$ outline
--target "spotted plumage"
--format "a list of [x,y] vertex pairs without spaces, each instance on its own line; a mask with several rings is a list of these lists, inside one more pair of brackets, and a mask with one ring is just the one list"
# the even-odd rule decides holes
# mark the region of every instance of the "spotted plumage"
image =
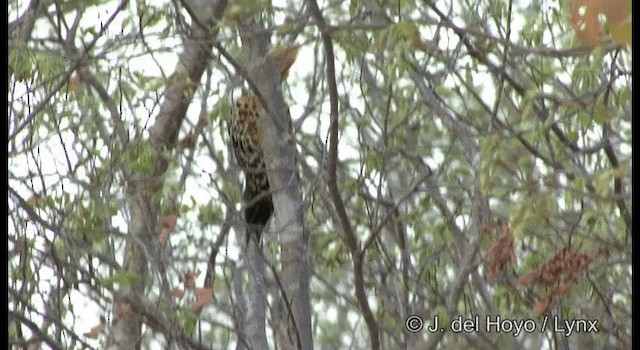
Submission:
[[[274,210],[269,182],[262,149],[263,135],[260,118],[261,107],[255,96],[251,93],[245,93],[235,101],[235,103],[230,125],[230,135],[235,156],[240,167],[244,171],[245,181],[245,186],[243,194],[243,200],[245,208],[245,219],[251,231],[258,233],[254,236],[258,239],[262,230],[269,220]],[[283,46],[276,49],[270,54],[279,70],[282,83],[286,79],[290,68],[296,58],[299,46]]]

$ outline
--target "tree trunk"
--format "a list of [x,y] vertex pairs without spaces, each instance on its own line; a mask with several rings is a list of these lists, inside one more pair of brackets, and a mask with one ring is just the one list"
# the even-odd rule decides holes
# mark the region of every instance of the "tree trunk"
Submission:
[[[199,18],[192,25],[192,36],[186,40],[183,52],[180,56],[173,83],[166,88],[165,97],[155,122],[149,131],[149,138],[146,143],[153,155],[154,168],[151,174],[131,173],[126,169],[124,170],[127,181],[127,198],[130,211],[129,234],[123,267],[125,271],[133,273],[142,279],[121,288],[119,296],[144,296],[145,286],[148,281],[148,266],[158,257],[157,242],[159,215],[159,198],[162,187],[162,179],[168,167],[167,153],[176,146],[181,125],[191,101],[189,97],[190,89],[185,87],[198,83],[210,60],[212,48],[212,35],[206,26],[215,22],[215,18],[220,18],[226,6],[226,1],[222,0],[209,5],[213,14],[208,23],[203,23],[203,18]],[[114,303],[111,332],[108,338],[107,349],[140,349],[142,322],[140,313],[130,312],[119,318],[118,313],[126,302],[121,298]],[[193,8],[188,9],[190,13],[204,13]],[[129,140],[120,140],[123,145]],[[184,3],[189,8],[190,4]]]
[[309,289],[310,274],[309,269],[308,236],[305,231],[303,221],[301,188],[295,158],[295,147],[292,136],[287,129],[287,107],[284,101],[278,70],[271,60],[266,60],[269,40],[268,33],[259,25],[253,24],[241,25],[241,35],[244,51],[250,65],[249,75],[259,91],[253,91],[263,105],[261,120],[263,129],[263,149],[268,172],[275,212],[275,229],[279,234],[281,250],[281,270],[280,279],[286,299],[284,303],[286,326],[282,325],[281,330],[286,329],[288,343],[280,345],[285,349],[313,349]]

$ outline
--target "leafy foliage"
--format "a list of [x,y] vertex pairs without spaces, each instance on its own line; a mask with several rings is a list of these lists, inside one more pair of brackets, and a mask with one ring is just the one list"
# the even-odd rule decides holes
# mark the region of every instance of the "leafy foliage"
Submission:
[[[104,348],[111,330],[124,318],[142,316],[141,348],[165,348],[175,341],[185,348],[234,348],[243,337],[240,328],[248,299],[247,265],[243,258],[242,176],[228,144],[228,122],[233,100],[249,88],[238,67],[246,67],[234,21],[247,12],[266,22],[275,44],[295,42],[301,44],[300,59],[293,66],[284,92],[293,118],[309,245],[314,343],[317,348],[370,348],[369,332],[354,288],[357,275],[353,260],[363,259],[361,276],[383,348],[551,348],[627,348],[631,342],[631,61],[630,0],[452,1],[347,2],[331,0],[320,4],[335,55],[327,55],[318,27],[301,1],[234,2],[207,32],[214,50],[193,60],[207,65],[199,81],[185,68],[202,37],[192,40],[197,30],[182,2],[123,2],[123,6],[95,1],[70,1],[60,5],[9,3],[8,159],[9,195],[9,342],[17,348],[32,343],[53,348]],[[436,317],[445,329],[453,319],[498,314],[508,319],[531,320],[540,328],[545,318],[599,320],[599,332],[568,336],[548,331],[514,336],[496,333],[411,332],[405,322],[412,314],[430,322]],[[356,238],[357,255],[348,248],[336,198],[327,190],[328,144],[331,119],[326,62],[336,61],[339,140],[336,177],[349,225]],[[281,332],[277,318],[287,307],[278,303],[282,251],[277,243],[280,232],[266,232],[263,251],[267,260],[268,334]],[[167,100],[184,114],[177,124],[162,124]],[[176,140],[152,138],[166,130],[178,133]],[[144,296],[127,292],[142,287]],[[269,345],[278,348],[276,335]]]

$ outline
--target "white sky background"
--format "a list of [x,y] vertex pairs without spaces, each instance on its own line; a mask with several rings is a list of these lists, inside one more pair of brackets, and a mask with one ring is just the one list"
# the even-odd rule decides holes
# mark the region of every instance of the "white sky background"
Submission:
[[[129,60],[121,59],[121,51],[108,54],[109,62],[122,62],[123,68],[149,76],[171,75],[176,65],[178,56],[182,51],[182,41],[179,37],[161,42],[154,41],[154,36],[149,36],[147,43],[164,51],[154,50],[155,62],[146,55]],[[309,74],[310,65],[305,63],[315,61],[312,44],[302,47],[296,64],[292,67],[288,81],[290,98],[287,98],[293,118],[302,114],[307,97],[302,78]],[[208,175],[201,173],[217,167],[206,155],[200,155],[196,152],[197,161],[194,161],[193,175],[187,178],[186,189],[181,201],[188,204],[192,196],[200,206],[216,197],[217,190],[208,188]],[[70,316],[64,321],[79,334],[87,332],[99,322],[99,317],[105,312],[79,292],[72,291],[71,295],[78,318],[74,320]],[[59,188],[59,176],[55,173],[66,168],[61,144],[57,137],[50,137],[45,147],[41,147],[41,166],[46,172],[52,174],[46,186],[52,188]],[[107,4],[89,8],[83,18],[83,27],[89,28],[105,21],[112,13],[118,2],[113,0]],[[317,130],[321,130],[325,138],[328,127],[328,102],[322,106],[323,113],[320,119],[308,118],[302,126],[302,133],[315,134]],[[357,136],[355,128],[349,128],[341,137],[340,158],[358,159],[359,154],[357,150],[347,145],[356,145]],[[28,160],[23,157],[9,158],[9,167],[15,176],[27,176],[29,170],[34,168],[32,160]],[[178,222],[177,231],[170,238],[175,241],[187,239],[187,235],[180,231],[181,222],[197,223],[197,213],[190,213],[181,217]],[[312,303],[317,313],[321,313],[333,320],[337,314],[333,307],[319,303]],[[51,269],[44,267],[38,271],[45,291],[47,283],[54,283],[56,279]],[[195,98],[188,111],[188,118],[193,121],[197,120],[200,110],[200,99]],[[46,36],[49,30],[48,22],[42,20],[37,22],[34,32],[35,37]],[[108,31],[106,37],[113,37],[121,27],[125,15],[119,15]],[[495,97],[494,89],[488,84],[478,91],[492,104]],[[124,119],[149,115],[149,111],[142,107],[134,112],[124,110]],[[113,225],[126,233],[127,221],[123,216],[115,216],[113,220]],[[11,186],[25,198],[30,198],[33,194],[29,188],[19,187],[16,182],[10,182]],[[188,249],[187,255],[208,255],[208,249],[191,245]],[[524,23],[515,16],[512,26],[512,41],[516,40],[517,33]],[[439,44],[443,50],[458,44],[456,38],[449,36],[450,42],[442,39]],[[363,100],[355,96],[349,101],[353,106],[361,110],[365,110]],[[206,259],[197,267],[203,272],[196,283],[202,285],[206,268]],[[430,163],[435,169],[444,161],[440,152]],[[238,251],[232,244],[228,252],[230,258],[238,260]],[[14,20],[18,15],[23,13],[24,7],[9,13],[9,21]],[[337,69],[343,67],[338,63],[344,60],[344,54],[339,49],[336,53]],[[212,137],[216,142],[216,149],[227,149],[219,137]],[[36,239],[36,249],[44,251],[44,240]],[[124,12],[135,12],[136,1],[132,1]],[[478,85],[483,81],[492,81],[488,74],[487,77],[475,76]],[[209,99],[209,109],[214,108],[218,94]],[[274,6],[288,7],[287,1],[273,1]],[[421,33],[423,38],[430,38],[431,33],[426,28]],[[147,124],[152,126],[157,112],[156,108]],[[66,189],[76,187],[68,180],[63,180]],[[74,135],[68,134],[67,147],[73,143]],[[33,304],[39,309],[43,306],[41,300],[34,300]],[[559,75],[558,79],[568,82],[572,77]],[[449,79],[444,83],[451,86],[456,84],[455,80]],[[162,21],[152,30],[157,31],[162,30]],[[24,94],[26,90],[18,88],[16,96]],[[222,76],[213,76],[212,81],[226,79]],[[183,124],[181,136],[190,129]],[[276,18],[276,23],[280,23],[284,18],[280,14]],[[113,80],[108,88],[112,91],[116,88]],[[23,131],[16,139],[21,140],[27,131]],[[543,43],[551,43],[551,38],[543,38]],[[97,345],[97,341],[86,339],[88,343]],[[74,164],[74,152],[68,154]],[[35,237],[35,232],[26,232],[28,236]],[[525,9],[527,2],[517,2]],[[144,33],[151,33],[151,29],[147,28]],[[276,44],[279,40],[275,38],[271,41]],[[34,183],[34,187],[39,191],[38,185]],[[67,17],[72,20],[74,13]],[[357,84],[357,77],[352,84]],[[34,317],[35,322],[39,322],[38,318]],[[22,2],[21,7],[28,5]],[[323,3],[318,1],[322,9]],[[600,135],[594,135],[597,140]],[[524,9],[523,15],[527,15]]]

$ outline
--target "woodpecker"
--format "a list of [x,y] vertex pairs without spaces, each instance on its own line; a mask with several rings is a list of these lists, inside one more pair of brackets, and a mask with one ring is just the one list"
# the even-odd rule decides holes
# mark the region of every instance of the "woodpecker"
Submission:
[[[251,93],[245,93],[236,100],[229,129],[233,150],[238,163],[244,173],[245,183],[243,194],[243,200],[245,208],[245,219],[248,227],[245,245],[249,238],[254,238],[259,242],[261,233],[269,220],[274,210],[269,182],[262,147],[263,135],[260,114],[262,107],[256,97]],[[286,45],[274,49],[269,55],[274,61],[280,73],[281,84],[285,81],[299,51],[299,45]],[[287,115],[289,127],[291,128],[291,119],[287,107]]]

